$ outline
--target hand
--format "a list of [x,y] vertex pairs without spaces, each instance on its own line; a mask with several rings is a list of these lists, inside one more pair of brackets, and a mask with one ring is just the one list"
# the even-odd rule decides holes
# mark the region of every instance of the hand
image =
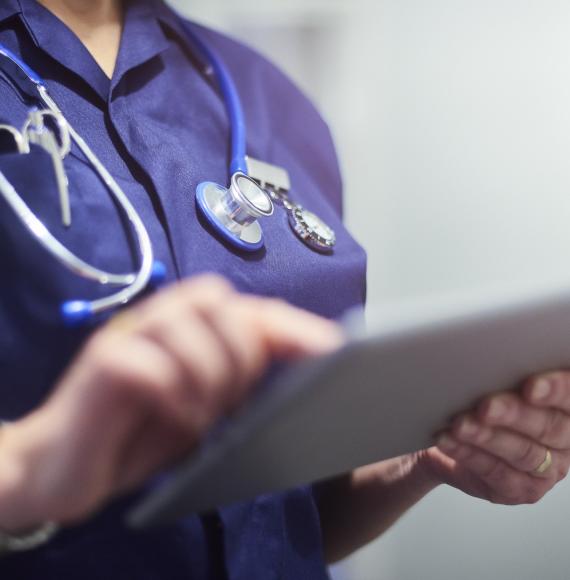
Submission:
[[132,307],[120,314],[92,337],[65,374],[46,403],[26,418],[3,427],[0,433],[0,529],[19,530],[34,526],[44,521],[72,522],[86,517],[111,497],[144,481],[149,475],[190,451],[218,418],[231,412],[241,403],[272,360],[296,358],[324,353],[341,345],[342,337],[337,325],[279,301],[238,294],[221,278],[206,276],[177,284]]
[[[436,447],[362,467],[344,476],[322,484],[318,494],[325,552],[329,562],[338,561],[385,532],[402,514],[441,483],[446,483],[474,496],[503,504],[535,503],[567,474],[570,463],[570,372],[556,372],[531,378],[518,390],[498,393],[483,400],[472,410],[456,417],[449,428],[441,434]],[[543,464],[549,450],[553,461],[541,474],[536,469]]]
[[[474,496],[484,498],[494,503],[507,504],[534,503],[542,498],[553,486],[567,475],[570,464],[570,372],[553,372],[529,379],[523,387],[517,391],[499,393],[485,399],[472,411],[460,415],[454,420],[450,429],[441,435],[436,447],[423,453],[421,459],[441,480]],[[552,463],[542,474],[537,468],[547,466],[547,451],[551,454]]]

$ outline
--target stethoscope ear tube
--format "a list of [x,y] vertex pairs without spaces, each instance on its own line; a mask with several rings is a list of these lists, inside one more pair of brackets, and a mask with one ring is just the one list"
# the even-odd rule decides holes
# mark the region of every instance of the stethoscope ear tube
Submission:
[[221,94],[224,101],[229,118],[231,131],[231,151],[230,174],[241,173],[248,175],[246,159],[247,140],[245,118],[243,111],[243,106],[236,86],[231,76],[222,61],[214,50],[204,42],[194,30],[191,24],[184,22],[185,28],[190,39],[198,51],[211,66],[218,82]]
[[[70,328],[81,326],[91,321],[97,313],[94,309],[94,302],[83,300],[72,300],[63,303],[60,310],[61,317],[65,325]],[[148,283],[148,287],[155,289],[163,285],[166,279],[167,272],[166,267],[161,261],[155,261],[152,266],[151,274]],[[100,308],[98,312],[103,312]]]
[[133,284],[135,280],[135,274],[111,274],[96,268],[85,262],[69,250],[53,236],[43,223],[39,220],[23,200],[12,185],[0,171],[0,193],[29,232],[38,242],[45,249],[59,262],[74,273],[82,277],[107,285],[126,285]]
[[[87,263],[74,254],[55,238],[41,221],[34,214],[4,175],[0,171],[0,194],[32,236],[51,256],[72,272],[84,278],[95,281],[103,285],[126,286],[123,290],[103,299],[95,301],[76,300],[65,302],[61,308],[62,319],[67,326],[75,326],[88,321],[96,314],[117,306],[124,304],[139,292],[137,288],[144,288],[149,284],[156,287],[162,284],[166,278],[166,268],[163,263],[152,260],[152,252],[146,261],[143,257],[144,266],[138,274],[112,274],[96,268]],[[150,262],[150,272],[146,272]]]
[[[126,195],[111,175],[78,133],[69,124],[69,130],[73,140],[94,168],[118,203],[135,233],[138,243],[140,267],[131,283],[116,293],[106,297],[89,302],[89,308],[85,307],[83,309],[67,307],[61,309],[65,316],[69,316],[66,322],[74,321],[79,318],[82,322],[84,317],[94,315],[126,304],[143,291],[149,283],[153,271],[154,257],[153,249],[148,232],[138,213],[135,209]],[[42,86],[39,90],[45,104],[52,110],[59,110]]]
[[9,61],[19,69],[20,74],[19,76],[23,75],[26,80],[37,86],[44,86],[44,81],[36,72],[5,46],[0,44],[0,56],[4,56]]
[[[140,267],[136,273],[116,274],[103,271],[90,265],[65,248],[33,213],[3,174],[0,173],[0,193],[14,211],[20,220],[42,247],[69,270],[82,277],[96,281],[104,285],[122,285],[122,289],[106,297],[92,301],[76,300],[65,302],[61,307],[61,313],[64,323],[71,326],[86,322],[98,314],[128,303],[145,289],[154,275],[156,281],[165,279],[165,267],[161,264],[155,264],[152,246],[148,232],[137,212],[123,191],[87,144],[69,123],[65,124],[71,138],[77,145],[120,206],[133,230],[138,241]],[[6,58],[15,68],[15,75],[18,79],[24,75],[26,80],[34,85],[40,99],[51,113],[57,116],[62,115],[61,111],[49,95],[44,83],[40,76],[3,45],[0,45],[0,55]]]

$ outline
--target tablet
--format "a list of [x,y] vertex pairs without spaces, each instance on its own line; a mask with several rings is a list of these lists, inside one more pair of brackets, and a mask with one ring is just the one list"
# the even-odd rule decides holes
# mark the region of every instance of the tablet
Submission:
[[371,316],[367,330],[352,332],[353,337],[340,352],[286,370],[252,403],[174,471],[168,479],[128,514],[128,524],[137,528],[166,523],[189,514],[335,476],[361,466],[431,446],[434,434],[456,413],[493,391],[514,388],[528,375],[541,371],[570,366],[570,282],[546,287],[494,290],[442,301],[386,306]]

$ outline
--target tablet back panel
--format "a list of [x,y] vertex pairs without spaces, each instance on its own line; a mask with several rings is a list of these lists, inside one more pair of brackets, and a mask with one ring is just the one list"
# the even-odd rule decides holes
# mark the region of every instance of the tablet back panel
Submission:
[[257,495],[324,479],[370,463],[427,447],[433,442],[433,435],[457,412],[472,405],[483,395],[516,386],[523,378],[537,371],[570,366],[570,291],[542,291],[493,295],[414,315],[407,314],[399,319],[391,315],[378,325],[374,325],[366,338],[358,338],[337,354],[290,370],[280,377],[267,394],[236,418],[215,439],[181,465],[167,483],[145,500],[129,516],[130,524],[138,528],[167,522],[193,512],[201,512],[223,504],[249,499]]

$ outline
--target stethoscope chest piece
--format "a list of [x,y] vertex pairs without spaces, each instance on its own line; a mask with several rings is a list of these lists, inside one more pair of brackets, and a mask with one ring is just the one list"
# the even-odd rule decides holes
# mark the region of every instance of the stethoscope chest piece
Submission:
[[254,180],[242,173],[237,172],[232,177],[230,187],[226,188],[213,182],[203,182],[198,185],[196,193],[196,202],[203,215],[216,232],[225,240],[234,246],[242,250],[253,252],[262,248],[264,244],[263,233],[258,218],[272,215],[274,208],[271,198]]
[[289,211],[289,222],[296,235],[308,246],[314,250],[324,253],[332,252],[336,242],[336,236],[334,230],[327,225],[324,221],[315,214],[307,210],[300,206],[293,206]]

